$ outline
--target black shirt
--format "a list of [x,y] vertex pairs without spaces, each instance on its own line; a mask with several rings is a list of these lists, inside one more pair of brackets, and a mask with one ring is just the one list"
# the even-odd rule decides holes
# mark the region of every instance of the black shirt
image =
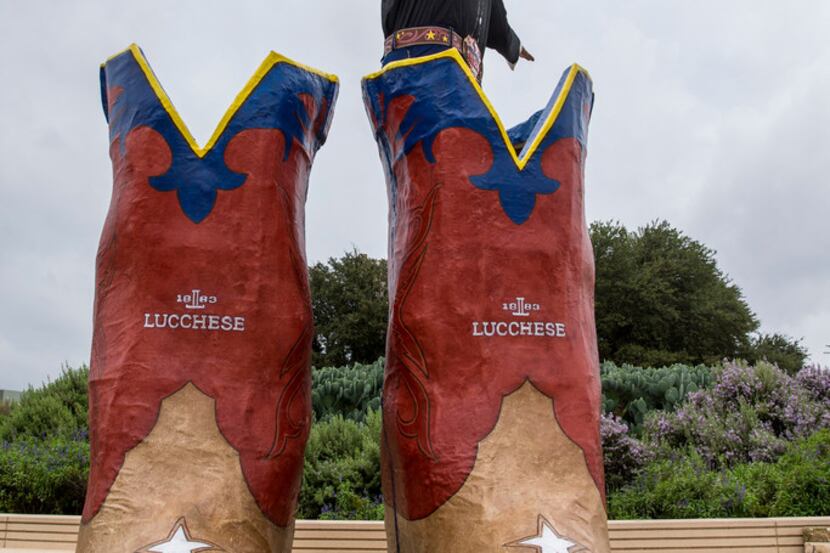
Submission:
[[382,22],[384,35],[388,36],[401,29],[431,25],[451,28],[462,37],[471,36],[476,39],[483,54],[485,47],[493,48],[500,53],[512,64],[518,61],[521,42],[508,22],[503,0],[382,0]]

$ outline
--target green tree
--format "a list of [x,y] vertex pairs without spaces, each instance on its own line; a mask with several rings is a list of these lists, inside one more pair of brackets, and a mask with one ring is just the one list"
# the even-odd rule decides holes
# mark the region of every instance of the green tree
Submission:
[[752,338],[749,350],[741,356],[752,364],[764,361],[774,364],[789,374],[794,374],[804,367],[808,354],[806,348],[801,344],[801,340],[796,340],[781,334],[762,334]]
[[591,234],[596,261],[596,319],[601,359],[644,366],[658,366],[679,363],[695,364],[716,362],[724,358],[733,358],[750,349],[750,334],[758,328],[758,321],[744,299],[741,290],[717,267],[714,251],[687,236],[664,221],[656,221],[632,233],[618,222],[598,222],[591,225]]
[[318,263],[309,268],[312,296],[312,305],[316,329],[313,345],[313,364],[318,367],[329,366],[339,366],[357,363],[371,364],[384,355],[388,315],[387,266],[386,260],[371,258],[355,249],[340,258],[330,258],[326,264]]

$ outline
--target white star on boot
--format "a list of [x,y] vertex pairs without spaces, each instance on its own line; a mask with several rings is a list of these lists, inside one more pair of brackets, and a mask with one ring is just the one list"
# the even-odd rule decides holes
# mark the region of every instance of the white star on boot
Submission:
[[538,553],[571,553],[571,548],[577,546],[582,551],[583,547],[576,543],[567,539],[563,536],[558,534],[553,527],[544,517],[540,516],[538,522],[538,534],[507,544],[508,547],[533,547],[537,549]]
[[193,540],[190,535],[183,517],[177,521],[166,540],[161,541],[148,546],[142,550],[151,553],[191,553],[213,549],[218,549],[214,544]]

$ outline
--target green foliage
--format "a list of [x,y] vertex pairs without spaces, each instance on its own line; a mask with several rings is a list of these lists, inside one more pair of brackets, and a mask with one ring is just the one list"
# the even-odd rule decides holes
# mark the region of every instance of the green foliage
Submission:
[[8,414],[0,418],[0,441],[7,441],[26,436],[38,438],[49,436],[61,436],[70,437],[86,430],[88,426],[87,417],[88,406],[87,393],[88,367],[83,366],[77,369],[63,367],[61,375],[54,381],[48,382],[38,389],[30,388],[22,394],[20,401],[11,405]]
[[795,374],[804,367],[808,356],[808,352],[801,342],[781,334],[761,334],[752,339],[749,349],[740,356],[752,364],[764,361],[777,365],[781,369],[789,374]]
[[678,451],[675,458],[656,461],[647,466],[633,483],[618,491],[609,495],[609,516],[616,519],[662,518],[759,517],[794,516],[822,516],[830,512],[830,430],[824,430],[790,444],[785,454],[773,463],[745,463],[726,470],[711,470],[706,461],[693,451],[685,452]]
[[380,476],[380,448],[381,418],[379,412],[370,411],[362,423],[336,415],[313,426],[306,449],[303,481],[298,516],[302,518],[315,518],[378,520],[383,519]]
[[85,435],[69,437],[59,435],[45,438],[23,436],[12,442],[4,442],[0,451],[0,512],[35,514],[78,514],[82,511],[89,468],[89,447]]
[[382,259],[373,259],[355,249],[340,258],[330,258],[326,264],[318,263],[309,268],[313,312],[316,329],[316,334],[313,344],[313,364],[318,367],[327,366],[339,366],[355,363],[371,363],[384,354],[388,314],[387,271],[387,261]]
[[12,404],[0,420],[0,512],[11,512],[41,514],[77,514],[82,510],[89,468],[89,448],[87,440],[87,386],[88,370],[85,366],[78,369],[64,367],[61,376],[37,389],[31,388],[22,394],[20,401]]
[[383,384],[384,360],[382,358],[369,365],[357,364],[351,366],[314,368],[312,372],[312,402],[316,421],[324,420],[336,415],[357,421],[363,421],[370,410],[378,411],[380,407],[380,397]]
[[687,455],[671,460],[656,461],[646,467],[633,484],[616,493],[610,494],[608,499],[609,517],[616,519],[660,518],[711,518],[735,516],[735,505],[741,505],[742,489],[740,483],[725,474],[708,470],[704,461],[692,451]]
[[830,512],[830,430],[823,430],[806,439],[798,441],[791,446],[786,454],[776,463],[773,478],[775,485],[775,493],[769,502],[769,516],[808,516],[825,515]]
[[717,266],[713,250],[684,235],[664,221],[652,223],[632,233],[615,221],[591,224],[591,235],[596,261],[596,319],[601,359],[644,366],[660,366],[678,363],[696,364],[717,362],[725,358],[733,358],[749,349],[750,335],[758,326],[758,321],[746,303],[739,288],[730,282]]
[[643,368],[626,364],[618,366],[610,362],[604,362],[601,367],[601,375],[603,399],[603,410],[624,420],[636,435],[648,413],[655,410],[672,411],[691,393],[710,386],[712,382],[711,369],[703,365],[693,366],[676,364],[668,367],[654,368]]

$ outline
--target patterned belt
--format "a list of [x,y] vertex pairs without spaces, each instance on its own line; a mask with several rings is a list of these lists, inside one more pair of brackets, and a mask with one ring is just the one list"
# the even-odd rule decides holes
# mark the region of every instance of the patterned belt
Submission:
[[455,48],[462,54],[476,78],[480,81],[482,70],[482,56],[477,41],[471,36],[463,38],[451,29],[435,26],[424,26],[401,29],[385,39],[384,50],[386,55],[394,50],[406,47],[428,45],[426,46],[443,45]]

